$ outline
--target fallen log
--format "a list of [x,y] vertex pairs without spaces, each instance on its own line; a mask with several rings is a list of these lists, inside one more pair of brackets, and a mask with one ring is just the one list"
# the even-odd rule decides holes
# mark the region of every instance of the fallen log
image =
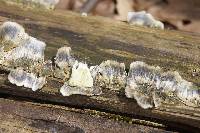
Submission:
[[[97,65],[106,60],[110,59],[125,63],[127,68],[132,61],[143,61],[153,66],[159,66],[166,71],[176,71],[186,80],[191,82],[197,86],[200,86],[200,80],[199,76],[200,66],[199,62],[200,48],[200,37],[195,34],[164,30],[165,31],[140,27],[130,26],[124,23],[117,22],[99,17],[81,17],[80,15],[69,12],[59,11],[50,11],[21,8],[17,6],[7,5],[4,3],[0,3],[0,21],[1,23],[8,20],[13,20],[23,25],[29,34],[47,43],[47,47],[45,53],[45,58],[50,59],[56,55],[57,49],[65,45],[70,46],[73,50],[76,57],[80,60],[85,61],[90,65]],[[29,89],[15,86],[8,82],[7,78],[8,72],[2,69],[0,79],[0,92],[2,96],[8,96],[30,99],[35,101],[68,106],[79,108],[86,108],[118,114],[144,120],[163,124],[166,128],[171,128],[178,131],[191,131],[196,132],[199,130],[200,126],[199,108],[190,107],[185,105],[163,105],[158,108],[150,109],[145,110],[138,106],[135,100],[126,98],[124,91],[116,91],[108,89],[103,89],[103,93],[99,96],[95,96],[87,97],[88,96],[75,95],[67,97],[63,97],[59,92],[60,87],[62,86],[64,81],[53,78],[48,78],[48,84],[39,91],[33,92]]]
[[130,124],[126,123],[122,121],[118,121],[109,119],[106,119],[106,113],[101,113],[95,112],[91,110],[81,110],[69,108],[65,107],[46,104],[41,104],[29,102],[20,101],[5,99],[0,99],[0,124],[1,122],[0,128],[0,132],[22,132],[26,133],[39,132],[47,132],[74,133],[72,132],[81,133],[88,132],[92,133],[97,132],[136,132],[164,132],[164,130],[151,127],[147,127],[142,125]]

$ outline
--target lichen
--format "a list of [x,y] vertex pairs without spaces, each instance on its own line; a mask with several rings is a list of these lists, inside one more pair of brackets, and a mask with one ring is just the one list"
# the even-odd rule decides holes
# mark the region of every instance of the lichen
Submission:
[[155,20],[151,14],[145,12],[145,11],[142,11],[138,12],[128,12],[127,19],[128,23],[135,25],[141,26],[145,26],[155,28],[164,29],[164,24],[161,22],[157,20]]

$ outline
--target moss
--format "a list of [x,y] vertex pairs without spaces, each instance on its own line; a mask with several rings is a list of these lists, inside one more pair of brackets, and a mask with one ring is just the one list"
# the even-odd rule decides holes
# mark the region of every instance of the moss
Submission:
[[160,128],[164,128],[165,126],[161,124],[158,123],[145,120],[130,118],[132,117],[123,116],[109,113],[97,111],[95,110],[86,109],[85,111],[84,109],[84,112],[96,117],[101,117],[117,121],[120,121],[125,122],[131,124],[138,124],[148,126]]

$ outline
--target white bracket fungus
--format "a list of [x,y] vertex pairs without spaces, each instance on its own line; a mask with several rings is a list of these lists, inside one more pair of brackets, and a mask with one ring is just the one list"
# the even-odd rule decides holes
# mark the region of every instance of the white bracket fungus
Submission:
[[90,72],[90,70],[87,65],[88,64],[80,63],[76,62],[73,66],[72,69],[72,73],[70,78],[69,81],[64,84],[61,88],[60,92],[61,92],[63,96],[68,96],[73,94],[90,95],[97,95],[101,93],[101,89],[100,91],[97,87],[95,89],[93,82],[94,82],[92,76]]
[[18,68],[16,69],[11,71],[9,75],[8,74],[8,79],[12,84],[16,84],[18,86],[23,86],[27,88],[31,88],[34,92],[35,91],[42,88],[46,82],[45,79],[45,77],[37,77],[35,74],[31,73],[27,73],[27,72],[22,69],[24,68]]
[[141,107],[145,109],[148,108],[157,107],[161,105],[163,103],[168,103],[166,104],[172,103],[181,102],[180,101],[189,106],[199,106],[200,98],[200,94],[198,89],[195,89],[195,87],[192,83],[182,79],[178,72],[162,72],[160,68],[156,67],[150,66],[142,62],[137,61],[132,63],[131,62],[130,69],[127,80],[127,85],[125,91],[126,96],[129,98],[135,98],[137,102]]
[[127,75],[125,69],[125,65],[124,63],[120,63],[115,61],[108,60],[103,62],[98,66],[90,68],[93,76],[95,80],[95,83],[100,86],[103,87],[115,90],[120,90],[120,89],[125,87],[126,81],[126,77]]
[[[149,66],[143,62],[137,61],[131,63],[128,77],[125,70],[125,64],[109,60],[103,62],[99,65],[90,67],[90,70],[87,64],[79,62],[72,57],[70,47],[63,47],[58,50],[55,59],[56,66],[53,66],[53,62],[49,60],[44,62],[44,51],[47,44],[32,37],[27,34],[22,26],[14,22],[5,22],[0,28],[0,64],[9,68],[10,72],[7,79],[13,84],[30,88],[34,91],[42,88],[46,82],[46,77],[51,76],[58,78],[64,79],[65,82],[60,91],[63,96],[69,96],[75,94],[88,95],[86,96],[98,95],[102,93],[102,88],[107,88],[113,90],[119,90],[125,88],[125,93],[128,98],[135,98],[138,104],[144,109],[161,106],[163,104],[168,104],[183,103],[188,106],[199,107],[200,103],[200,90],[191,83],[183,79],[178,72],[163,72],[159,67]],[[129,13],[128,20],[131,23],[136,23],[136,24],[162,28],[164,26],[152,18],[154,17],[144,12],[140,12],[138,13]]]
[[28,39],[29,36],[26,34],[24,28],[20,25],[14,22],[7,22],[3,23],[0,27],[0,37],[4,44],[5,43],[7,42],[7,43],[11,42],[9,43],[13,43],[17,46],[19,45]]
[[131,24],[141,26],[145,26],[149,27],[154,28],[164,29],[164,25],[163,23],[159,21],[154,19],[154,17],[150,14],[145,12],[145,11],[142,11],[138,12],[128,12],[127,18],[127,22]]
[[65,67],[73,66],[74,62],[75,64],[75,59],[72,57],[71,52],[71,48],[69,47],[62,47],[58,49],[55,59],[55,63],[62,69],[67,68]]
[[19,64],[24,60],[29,61],[29,63],[33,65],[32,63],[42,61],[44,61],[44,52],[46,45],[45,43],[36,39],[32,37],[30,37],[25,43],[20,46],[13,49],[12,51],[8,52],[8,54],[6,58],[7,61],[19,62]]
[[97,87],[99,86],[91,87],[83,87],[85,88],[81,87],[74,87],[70,86],[66,83],[61,87],[60,92],[63,96],[68,96],[76,94],[90,96],[96,95],[100,95],[102,93],[101,88]]
[[62,47],[58,49],[55,59],[55,63],[57,66],[55,68],[54,75],[55,77],[60,79],[64,79],[64,82],[67,78],[68,80],[71,74],[71,70],[76,61],[74,57],[71,54],[71,48],[69,47]]
[[26,72],[25,70],[30,71],[33,69],[38,69],[33,67],[37,67],[36,63],[37,64],[44,61],[44,52],[46,45],[44,42],[40,41],[35,38],[32,37],[27,34],[22,26],[14,22],[5,22],[0,28],[1,49],[0,51],[1,59],[0,63],[10,69],[11,71],[8,77],[8,78],[10,82],[17,85],[18,86],[23,86],[29,88],[30,88],[34,91],[41,88],[45,83],[45,79],[44,77],[40,77],[38,78],[35,74]]
[[16,66],[25,67],[27,66],[25,65],[31,66],[34,64],[32,63],[37,63],[40,61],[44,61],[44,52],[46,45],[45,43],[34,38],[30,36],[26,33],[25,32],[24,28],[18,24],[14,22],[5,22],[0,28],[1,44],[1,48],[2,50],[0,51],[2,56],[1,61],[2,64],[12,66],[14,63]]
[[86,87],[93,87],[93,79],[91,75],[90,71],[87,65],[88,64],[80,63],[76,62],[73,66],[72,68],[72,72],[71,77],[69,80],[69,85],[71,86]]
[[81,15],[83,17],[87,17],[89,15],[85,12],[82,12]]

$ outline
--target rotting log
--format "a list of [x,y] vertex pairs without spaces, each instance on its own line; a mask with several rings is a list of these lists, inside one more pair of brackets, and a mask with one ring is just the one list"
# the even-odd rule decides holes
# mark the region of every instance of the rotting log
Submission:
[[105,132],[113,133],[116,132],[130,132],[128,133],[135,132],[165,132],[164,130],[151,127],[147,127],[142,125],[130,124],[118,121],[107,119],[108,115],[100,112],[98,113],[91,110],[72,109],[70,108],[48,104],[41,104],[29,102],[12,100],[6,99],[0,99],[0,112],[1,110],[0,117],[0,132],[6,133],[7,132],[18,132],[22,133],[43,132],[48,132],[71,133],[82,133],[86,132],[91,133],[98,132],[96,133]]
[[[100,64],[102,61],[110,59],[125,63],[128,70],[128,68],[130,63],[137,60],[142,61],[154,66],[160,66],[165,70],[178,71],[182,77],[200,87],[200,80],[199,76],[200,68],[200,62],[199,58],[200,54],[200,37],[197,35],[189,33],[183,33],[175,31],[161,30],[130,26],[124,23],[119,22],[115,22],[111,20],[99,17],[81,17],[80,15],[69,12],[59,11],[50,11],[21,8],[17,6],[0,3],[0,21],[1,23],[7,20],[13,20],[23,25],[29,34],[47,43],[47,48],[45,52],[46,59],[51,59],[56,53],[58,48],[65,45],[70,46],[79,60],[85,61],[91,65]],[[200,128],[200,109],[186,106],[174,106],[164,105],[158,108],[145,110],[139,107],[133,99],[129,99],[125,97],[124,92],[118,92],[106,89],[103,90],[103,95],[90,97],[77,95],[67,97],[63,97],[59,92],[59,88],[63,85],[63,81],[52,79],[48,79],[48,84],[43,88],[37,92],[33,92],[29,89],[18,87],[9,83],[7,79],[7,72],[1,70],[0,81],[0,92],[2,97],[6,98],[11,97],[20,98],[24,98],[41,103],[45,102],[51,104],[56,104],[78,108],[93,109],[102,112],[106,112],[143,120],[140,124],[148,125],[148,121],[158,123],[157,126],[161,123],[167,129],[171,129],[179,131],[184,131],[197,132]]]

